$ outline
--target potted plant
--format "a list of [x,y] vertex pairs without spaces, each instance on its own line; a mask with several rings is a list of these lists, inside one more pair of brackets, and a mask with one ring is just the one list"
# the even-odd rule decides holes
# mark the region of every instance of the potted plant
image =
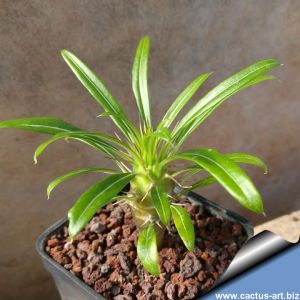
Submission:
[[[211,73],[205,73],[194,79],[174,101],[159,124],[155,127],[152,121],[147,81],[149,38],[144,36],[138,45],[132,69],[132,86],[139,113],[140,123],[138,128],[129,120],[121,106],[95,74],[79,59],[69,51],[62,49],[62,56],[73,72],[104,110],[100,117],[110,117],[119,130],[115,137],[103,133],[86,131],[61,120],[48,117],[39,117],[11,120],[0,122],[0,128],[14,128],[52,135],[37,148],[34,154],[35,162],[48,146],[57,140],[64,139],[80,141],[101,152],[115,163],[119,170],[96,167],[91,167],[72,171],[53,180],[47,188],[48,198],[54,188],[62,182],[83,174],[100,172],[110,174],[86,190],[68,212],[68,218],[60,221],[48,230],[39,238],[37,246],[45,265],[52,273],[63,299],[103,299],[99,294],[108,299],[193,299],[209,289],[226,268],[240,247],[252,234],[252,228],[243,218],[218,206],[191,192],[193,189],[216,183],[221,184],[229,194],[247,208],[256,213],[264,213],[261,196],[250,179],[240,167],[239,163],[253,164],[267,171],[266,165],[259,157],[243,153],[223,154],[214,149],[202,148],[180,151],[180,147],[196,128],[206,120],[218,106],[238,92],[257,83],[275,78],[265,73],[279,65],[278,61],[270,59],[257,62],[223,81],[204,96],[180,119],[175,123],[179,113]],[[187,161],[189,165],[179,167],[173,164],[178,161]],[[191,184],[185,183],[199,174],[209,174],[201,178],[194,179]]]

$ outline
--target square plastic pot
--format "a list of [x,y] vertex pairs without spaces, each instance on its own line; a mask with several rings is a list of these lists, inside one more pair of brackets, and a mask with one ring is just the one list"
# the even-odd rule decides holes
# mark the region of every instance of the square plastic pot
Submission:
[[[42,233],[37,240],[36,245],[36,249],[41,257],[44,266],[51,275],[56,285],[62,300],[105,300],[105,298],[99,294],[93,289],[56,262],[46,253],[45,248],[48,238],[56,232],[62,230],[60,229],[68,224],[68,222],[66,218],[57,222]],[[246,219],[235,213],[225,209],[195,193],[191,192],[187,195],[191,202],[202,206],[213,215],[242,225],[249,240],[253,235],[253,228],[249,222]]]

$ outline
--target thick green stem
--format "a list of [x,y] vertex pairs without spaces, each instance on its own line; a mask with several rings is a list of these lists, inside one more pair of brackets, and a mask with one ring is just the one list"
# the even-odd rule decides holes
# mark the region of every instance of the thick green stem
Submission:
[[149,223],[153,223],[156,233],[157,239],[157,243],[159,250],[162,246],[164,237],[165,227],[160,221],[159,217],[153,204],[151,196],[151,187],[155,184],[155,180],[150,178],[154,177],[166,180],[166,186],[170,189],[170,180],[165,177],[165,172],[159,171],[158,174],[151,174],[151,177],[145,169],[138,168],[134,171],[138,174],[131,183],[130,193],[135,196],[131,206],[132,210],[133,217],[136,224],[139,229],[143,228],[149,224]]
[[138,228],[142,228],[146,226],[151,222],[154,226],[157,238],[157,242],[158,248],[162,248],[161,247],[163,243],[165,228],[161,223],[154,207],[153,206],[149,207],[146,206],[142,203],[135,203],[132,207],[132,212],[134,220]]

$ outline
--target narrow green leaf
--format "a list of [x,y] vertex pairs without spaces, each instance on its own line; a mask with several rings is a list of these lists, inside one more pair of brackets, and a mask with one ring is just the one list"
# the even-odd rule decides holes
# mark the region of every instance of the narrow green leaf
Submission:
[[265,75],[266,72],[274,68],[279,66],[279,61],[272,59],[260,61],[240,71],[222,82],[209,92],[201,99],[198,102],[182,119],[175,128],[172,134],[174,140],[179,147],[186,138],[220,105],[226,100],[238,92],[250,86],[268,79],[273,79],[272,76]]
[[145,269],[151,274],[155,276],[159,276],[158,255],[157,247],[156,234],[154,228],[152,224],[149,224],[147,227],[142,230],[139,236],[137,244],[137,253],[140,260]]
[[[208,106],[208,108],[204,108],[202,112],[200,114],[196,115],[192,118],[191,119],[189,125],[187,126],[185,131],[183,131],[183,140],[188,136],[204,121],[211,115],[214,110],[220,106],[223,102],[220,102],[214,105]],[[276,79],[274,76],[270,75],[259,75],[259,76],[250,81],[243,85],[242,85],[237,89],[232,92],[232,94],[228,94],[226,99],[224,99],[224,101],[239,92],[249,87],[267,80],[272,80]]]
[[85,168],[74,170],[56,178],[52,181],[49,184],[47,188],[47,196],[49,200],[50,196],[50,195],[54,188],[55,188],[60,184],[65,181],[71,179],[80,175],[91,173],[95,173],[100,172],[108,174],[112,174],[116,173],[116,171],[112,169],[102,168],[93,167],[91,168]]
[[175,226],[182,240],[186,247],[189,251],[193,251],[195,242],[195,237],[194,226],[189,214],[188,213],[185,209],[177,205],[171,205],[172,218],[173,218]]
[[[264,172],[266,175],[268,171],[267,165],[261,160],[261,159],[256,156],[250,154],[242,153],[233,153],[231,154],[225,154],[226,156],[235,162],[239,163],[243,163],[250,164],[260,167]],[[203,169],[203,168],[198,165],[191,165],[182,168],[179,170],[173,173],[172,176],[174,177],[186,172],[191,172],[192,176],[199,172],[204,170]]]
[[184,192],[192,191],[193,190],[197,188],[201,188],[214,183],[218,181],[212,176],[208,176],[208,177],[203,178],[193,184],[192,183],[192,187],[184,190]]
[[[40,133],[54,135],[59,135],[54,138],[54,137],[41,146],[34,156],[35,161],[40,154],[39,151],[43,152],[44,147],[60,138],[67,138],[67,137],[75,139],[85,143],[95,148],[104,152],[110,156],[118,150],[105,141],[110,141],[126,150],[134,155],[136,155],[130,147],[123,142],[113,137],[104,134],[87,132],[73,125],[58,119],[46,117],[32,117],[34,118],[29,118],[9,120],[0,122],[0,128],[12,128],[29,131],[32,131]],[[123,156],[123,158],[128,159],[128,157],[125,157],[121,152],[117,152]]]
[[167,192],[166,191],[163,185],[159,184],[158,184],[151,189],[151,195],[154,206],[159,216],[162,223],[166,226],[169,224],[170,220],[170,205]]
[[122,132],[125,136],[132,140],[132,138],[136,137],[136,130],[130,121],[129,121],[120,105],[108,90],[97,76],[77,57],[72,53],[66,50],[61,51],[62,56],[68,65],[80,81],[86,88],[94,98],[103,108],[107,113],[111,113],[110,117]]
[[38,158],[50,144],[60,139],[65,138],[75,139],[83,142],[103,152],[109,156],[113,158],[115,157],[115,154],[119,154],[121,152],[119,150],[104,140],[97,136],[97,138],[93,138],[93,136],[89,136],[89,132],[65,132],[67,133],[62,133],[55,135],[38,146],[34,154],[33,158],[36,164]]
[[263,213],[263,205],[261,197],[251,180],[239,166],[229,158],[213,149],[202,148],[200,149],[195,149],[186,151],[178,154],[176,157],[182,159],[192,161],[198,164],[215,178],[227,191],[245,207],[257,213]]
[[193,173],[195,171],[197,173],[202,170],[204,169],[202,168],[198,165],[188,165],[190,166],[186,166],[178,170],[171,175],[174,177],[175,177],[183,173],[187,172],[191,172]]
[[259,167],[264,171],[265,175],[268,171],[267,165],[259,158],[256,156],[244,153],[234,153],[230,154],[226,154],[226,156],[235,162],[242,163],[251,164]]
[[188,180],[195,175],[201,171],[203,171],[203,168],[198,167],[200,168],[196,169],[196,167],[194,170],[192,169],[185,174],[184,174],[180,180],[184,181]]
[[119,117],[117,114],[109,112],[103,111],[105,112],[103,112],[96,117],[109,117],[114,116],[115,117]]
[[[158,162],[164,154],[163,148],[167,145],[173,147],[171,143],[172,141],[171,137],[171,133],[168,128],[164,127],[160,127],[162,128],[156,130],[156,131],[149,133],[146,137],[145,149],[147,149],[149,153],[153,160],[151,161],[155,161]],[[160,149],[159,153],[157,153],[157,149]]]
[[99,209],[111,202],[116,195],[126,186],[135,175],[130,173],[121,173],[112,175],[100,181],[92,186],[81,195],[73,207],[69,210],[68,214],[69,222],[69,233],[71,237],[75,237],[84,227],[90,220]]
[[206,73],[201,75],[191,82],[184,90],[175,100],[170,107],[166,113],[163,119],[159,125],[158,128],[165,127],[169,127],[182,109],[188,102],[199,88],[206,80],[212,73]]
[[161,127],[161,128],[150,134],[153,136],[159,137],[160,138],[168,142],[171,142],[171,133],[167,127]]
[[141,119],[145,124],[147,128],[151,128],[151,113],[149,96],[148,91],[147,73],[148,65],[148,61],[150,42],[149,37],[146,36],[141,39],[137,48],[132,70],[132,86],[135,97],[140,114]]
[[40,133],[54,135],[63,132],[76,131],[80,131],[81,129],[73,125],[63,121],[59,119],[47,117],[33,117],[31,118],[26,118],[9,120],[0,122],[0,128],[12,128],[24,130],[28,131],[32,131]]
[[275,76],[271,75],[261,75],[257,77],[251,81],[247,84],[241,87],[241,89],[243,89],[251,86],[262,82],[265,81],[269,80],[273,80],[278,79]]

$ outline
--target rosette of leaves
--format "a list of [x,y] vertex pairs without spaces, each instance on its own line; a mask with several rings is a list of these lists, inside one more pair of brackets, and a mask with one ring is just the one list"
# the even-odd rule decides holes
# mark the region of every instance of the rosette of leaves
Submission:
[[[119,133],[113,136],[98,132],[90,132],[62,120],[50,117],[36,117],[11,120],[0,122],[0,128],[15,128],[50,135],[48,139],[38,146],[34,154],[35,161],[49,145],[60,139],[75,140],[87,144],[115,163],[116,169],[102,168],[98,166],[74,170],[53,180],[49,185],[47,191],[49,197],[52,190],[62,182],[83,174],[102,172],[109,175],[88,188],[78,199],[68,213],[69,225],[69,235],[73,238],[80,232],[100,208],[114,201],[122,201],[130,206],[136,225],[139,229],[137,248],[138,257],[147,271],[154,275],[159,276],[158,251],[162,244],[164,234],[172,219],[183,242],[189,251],[193,251],[195,237],[193,224],[188,212],[175,201],[183,194],[193,189],[216,183],[220,184],[228,193],[245,207],[256,213],[263,213],[262,197],[250,179],[242,169],[240,163],[253,164],[267,171],[265,163],[258,157],[245,153],[224,154],[214,149],[200,148],[180,151],[182,144],[223,102],[242,90],[256,84],[275,77],[265,74],[270,70],[280,65],[275,59],[262,60],[251,65],[224,80],[207,93],[182,117],[178,118],[180,112],[200,87],[212,73],[202,74],[193,80],[176,98],[158,125],[154,126],[152,119],[147,77],[149,46],[149,37],[143,37],[138,45],[132,67],[132,86],[139,113],[139,126],[135,126],[128,118],[123,108],[93,71],[71,52],[63,49],[61,53],[63,58],[79,80],[103,109],[102,115],[112,119]],[[188,165],[175,170],[171,168],[176,160],[187,161]],[[130,183],[130,190],[124,194],[119,193]],[[188,186],[184,183],[187,178],[195,180]],[[198,174],[206,174],[199,179]]]

